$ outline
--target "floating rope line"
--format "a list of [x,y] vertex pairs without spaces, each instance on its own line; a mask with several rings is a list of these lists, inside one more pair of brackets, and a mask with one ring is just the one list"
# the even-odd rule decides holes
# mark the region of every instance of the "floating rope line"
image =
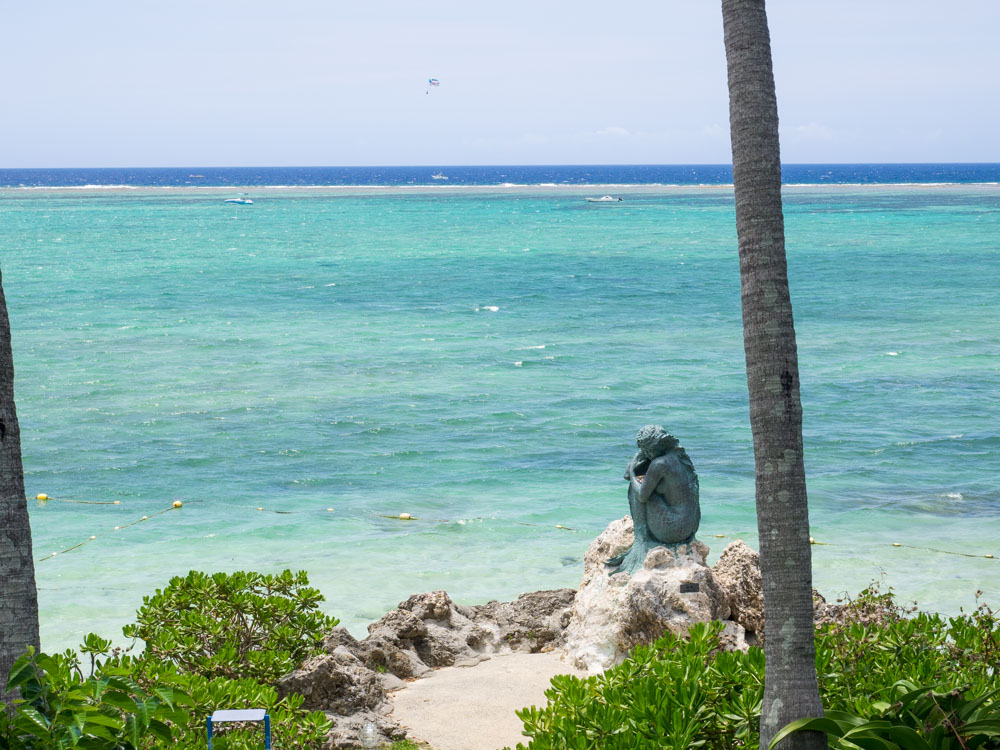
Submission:
[[[512,524],[519,525],[540,528],[549,528],[548,524],[539,524],[527,522],[513,521]],[[578,529],[567,527],[561,524],[556,524],[552,527],[554,528],[566,531],[574,532]]]
[[[178,500],[173,502],[171,506],[160,511],[151,514],[147,516],[143,516],[139,519],[126,524],[118,525],[113,528],[113,533],[149,520],[157,516],[179,509],[183,507],[183,502]],[[92,541],[97,539],[98,535],[91,535],[91,536],[77,544],[38,559],[38,562],[42,562],[77,549]]]
[[948,554],[962,556],[972,558],[998,559],[991,553],[979,554],[958,552],[926,547],[921,547],[895,542],[890,545],[896,547],[903,547],[925,551],[929,551],[944,554]]
[[82,504],[103,505],[120,505],[121,501],[117,500],[113,501],[94,501],[73,499],[69,498],[53,497],[43,493],[39,493],[34,498],[41,505],[51,501]]
[[[972,558],[996,559],[993,554],[989,553],[982,554],[966,553],[927,547],[923,547],[896,542],[892,542],[889,546],[894,547],[902,547],[924,551],[929,551],[943,554],[947,554]],[[821,542],[810,536],[809,541],[811,545],[826,546],[843,546],[839,544],[827,542]]]
[[[991,553],[978,554],[974,553],[968,553],[906,544],[894,542],[887,546],[914,549],[924,551],[928,551],[943,554],[947,554],[977,559],[999,559]],[[844,546],[838,543],[825,542],[816,540],[814,537],[809,537],[809,543],[813,546]],[[715,538],[726,538],[727,535],[721,534],[715,534]]]
[[[888,546],[905,548],[977,559],[998,559],[993,553],[979,554],[953,551],[894,542]],[[396,514],[372,514],[379,518],[403,521],[425,521],[435,523],[456,523],[452,519],[422,518],[404,512]],[[330,507],[322,509],[292,510],[282,510],[257,506],[252,509],[258,512],[265,512],[284,515],[319,513],[334,513],[336,508]],[[53,500],[65,502],[100,505],[120,505],[122,501],[91,501],[52,497],[40,492],[35,499],[42,503]],[[174,501],[170,507],[126,524],[115,526],[113,532],[138,524],[183,506],[182,501]],[[579,530],[560,524],[552,525],[518,521],[510,521],[511,524],[538,528],[552,528],[575,533]],[[77,544],[39,559],[43,561],[76,549],[99,537],[94,535]],[[819,541],[810,536],[809,543],[814,546],[843,546],[837,543]],[[716,533],[714,538],[725,539],[728,535]],[[486,519],[479,518],[474,520],[482,521]]]

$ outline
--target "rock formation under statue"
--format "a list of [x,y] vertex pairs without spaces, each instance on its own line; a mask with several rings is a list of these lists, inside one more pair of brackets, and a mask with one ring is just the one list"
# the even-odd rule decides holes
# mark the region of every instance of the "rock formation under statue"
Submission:
[[670,547],[676,552],[680,545],[689,546],[697,541],[695,537],[700,521],[699,488],[698,478],[690,459],[678,440],[658,425],[646,425],[639,430],[636,439],[638,450],[627,466],[624,477],[629,483],[628,495],[630,512],[634,528],[634,542],[626,552],[606,560],[612,574],[624,572],[630,575],[642,569],[649,551],[658,546]]
[[[730,610],[727,593],[714,579],[712,569],[706,566],[708,547],[696,539],[689,544],[653,546],[639,570],[630,575],[614,575],[604,561],[609,555],[630,548],[635,549],[632,520],[627,516],[611,523],[592,543],[585,556],[583,581],[574,598],[572,615],[566,631],[566,659],[578,667],[596,673],[622,661],[636,645],[652,643],[668,630],[682,636],[693,623],[729,619]],[[738,623],[728,622],[722,636],[723,647],[730,649],[746,649],[745,631]]]

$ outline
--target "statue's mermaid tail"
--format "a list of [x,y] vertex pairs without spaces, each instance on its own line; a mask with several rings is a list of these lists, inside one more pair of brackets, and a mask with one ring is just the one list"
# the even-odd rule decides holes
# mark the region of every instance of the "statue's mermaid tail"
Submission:
[[670,544],[657,542],[645,536],[638,540],[626,551],[606,561],[605,565],[610,568],[609,575],[626,572],[629,576],[642,569],[649,551],[656,547],[666,547],[676,552],[680,546],[692,544],[695,540],[695,536],[691,535],[688,539],[675,543]]
[[616,568],[622,564],[631,549],[630,549],[605,561],[605,566]]
[[661,545],[643,535],[635,539],[632,546],[625,552],[610,559],[605,564],[614,570],[609,571],[609,575],[625,572],[630,576],[643,567],[645,559],[649,551],[655,547]]

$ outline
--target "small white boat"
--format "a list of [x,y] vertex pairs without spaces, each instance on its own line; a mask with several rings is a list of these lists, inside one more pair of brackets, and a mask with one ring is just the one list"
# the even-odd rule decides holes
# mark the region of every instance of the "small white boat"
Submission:
[[253,204],[253,201],[249,198],[242,197],[240,198],[236,198],[226,199],[223,203],[235,204],[248,205]]
[[586,200],[592,203],[604,203],[619,202],[624,200],[620,197],[615,197],[608,195],[604,195],[603,197],[597,198],[588,197]]
[[449,178],[442,173],[438,172],[440,173],[434,174],[432,175],[432,179],[437,180],[448,180]]

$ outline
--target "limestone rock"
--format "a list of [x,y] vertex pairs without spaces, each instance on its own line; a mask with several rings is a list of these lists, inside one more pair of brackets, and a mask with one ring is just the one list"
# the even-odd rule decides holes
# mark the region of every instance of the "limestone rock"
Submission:
[[725,621],[723,630],[719,635],[719,643],[724,650],[731,651],[740,651],[747,652],[751,644],[748,640],[747,633],[741,625],[731,620]]
[[[713,569],[713,575],[728,596],[732,619],[746,630],[746,641],[752,645],[763,646],[765,635],[765,617],[759,554],[740,539],[731,543],[725,548]],[[814,588],[813,593],[814,620],[817,625],[832,622],[845,622],[854,619],[841,604],[830,604]]]
[[[386,744],[406,739],[406,730],[402,728],[388,716],[378,712],[368,711],[363,711],[350,716],[329,716],[335,721],[323,750],[357,750],[359,742],[360,731],[369,721],[376,727],[376,738],[377,746],[381,747]],[[390,704],[386,704],[387,710]]]
[[495,623],[497,627],[494,637],[498,650],[525,651],[533,653],[551,650],[563,644],[575,594],[571,588],[522,594],[513,602],[500,602],[492,601],[485,605],[473,608],[473,620],[480,625],[479,631],[488,636],[490,632],[487,626]]
[[632,545],[634,538],[633,525],[631,516],[627,515],[622,518],[611,522],[601,534],[592,542],[584,556],[584,573],[583,580],[584,584],[597,572],[603,569],[605,561],[627,550]]
[[387,714],[392,710],[386,693],[403,685],[402,680],[420,676],[441,666],[472,666],[496,653],[549,651],[562,645],[574,597],[572,589],[525,593],[512,602],[493,601],[481,606],[457,606],[443,590],[413,595],[368,628],[369,636],[359,641],[343,628],[335,628],[324,638],[324,653],[305,662],[300,669],[278,680],[279,695],[297,692],[305,696],[304,707],[325,711],[335,721],[326,749],[356,747],[359,731],[368,721],[374,723],[382,741],[390,742],[406,736]]
[[428,620],[445,621],[449,620],[455,606],[445,591],[436,591],[413,595],[399,605],[399,609],[410,611],[421,620]]
[[[566,631],[567,656],[579,667],[596,672],[622,661],[634,646],[654,642],[667,630],[682,635],[692,623],[728,618],[729,607],[726,594],[715,581],[705,562],[709,547],[698,541],[675,548],[657,547],[648,552],[643,569],[631,576],[621,573],[610,575],[605,562],[608,558],[625,550],[632,541],[631,519],[627,517],[611,523],[591,545],[586,554],[584,577],[573,604],[572,616]],[[740,634],[736,632],[731,640],[738,642]]]
[[728,596],[732,619],[741,625],[749,632],[762,639],[764,628],[764,609],[759,554],[741,540],[737,540],[726,546],[712,571],[716,580]]
[[423,621],[411,611],[403,609],[398,609],[389,612],[378,621],[368,626],[369,635],[384,631],[399,639],[415,639],[425,637],[427,633],[427,628]]
[[304,696],[303,707],[312,710],[321,710],[343,716],[354,714],[366,710],[374,710],[386,701],[386,695],[378,674],[369,669],[356,657],[341,650],[330,654],[324,654],[310,658],[297,670],[279,679],[277,686],[279,696],[283,697],[291,693],[298,693]]

